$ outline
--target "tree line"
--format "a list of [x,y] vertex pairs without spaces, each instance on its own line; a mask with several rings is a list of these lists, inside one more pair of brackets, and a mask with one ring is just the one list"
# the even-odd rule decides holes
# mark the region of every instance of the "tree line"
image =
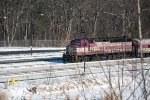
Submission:
[[[138,37],[138,19],[137,4],[137,0],[1,0],[0,3],[0,41],[7,41],[11,45],[12,40],[22,40],[26,41],[30,39],[37,40],[50,40],[67,41],[76,38],[84,38],[82,37],[91,38],[97,37],[120,36],[127,36]],[[140,0],[141,10],[141,14],[142,28],[143,38],[150,37],[150,0]]]

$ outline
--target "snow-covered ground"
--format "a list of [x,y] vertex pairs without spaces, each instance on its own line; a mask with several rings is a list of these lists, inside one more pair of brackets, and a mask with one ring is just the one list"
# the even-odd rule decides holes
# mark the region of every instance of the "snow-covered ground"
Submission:
[[[31,50],[31,47],[0,47],[0,52],[13,51],[24,51]],[[41,48],[37,47],[32,47],[32,50],[64,50],[66,48],[59,47],[61,48],[57,47],[39,47]]]
[[[65,63],[59,61],[51,62],[44,61],[40,62],[13,63],[7,64],[0,64],[0,70],[5,70],[3,69],[7,67],[12,68],[18,67],[17,68],[25,66],[30,66],[35,65],[34,67],[38,66],[39,65],[43,66],[43,68],[49,64],[53,66],[59,67],[63,66],[65,72],[65,70],[64,65],[67,69],[67,65],[71,67],[76,66],[76,71],[82,75],[70,76],[65,76],[53,78],[48,77],[44,79],[29,80],[27,79],[23,81],[17,80],[16,79],[10,80],[4,83],[0,83],[0,100],[144,100],[144,94],[147,94],[147,100],[150,100],[150,74],[149,70],[150,68],[150,64],[148,63],[148,59],[150,59],[150,58],[147,58],[147,62],[145,62],[141,65],[139,62],[133,61],[129,59],[130,63],[125,62],[124,64],[114,64],[109,62],[119,62],[118,60],[116,61],[110,61],[94,62],[86,63],[86,71],[91,72],[91,74],[87,74],[82,71],[84,70],[79,67],[83,67],[83,63],[67,64],[63,64]],[[54,55],[61,56],[63,52],[56,52],[52,54],[50,53],[36,53],[32,55],[26,54],[20,55],[22,54],[16,55],[6,55],[0,56],[1,61],[5,60],[16,59],[29,58],[33,59],[37,57],[51,57],[51,55],[56,56]],[[20,48],[22,47],[14,48],[8,48],[4,47],[6,48],[0,48],[0,51],[18,51],[27,50],[30,48]],[[33,48],[34,50],[39,49],[37,50],[42,50],[57,49],[57,48]],[[143,81],[142,70],[136,70],[141,68],[142,65],[147,70],[144,70],[144,79]],[[93,67],[97,67],[95,68],[95,72],[97,71],[98,73],[93,73]],[[146,86],[146,91],[144,91],[144,81]],[[99,65],[95,64],[99,62]],[[60,49],[65,49],[63,48],[58,48]],[[102,72],[98,72],[98,70],[100,71]],[[1,72],[0,75],[2,74]]]

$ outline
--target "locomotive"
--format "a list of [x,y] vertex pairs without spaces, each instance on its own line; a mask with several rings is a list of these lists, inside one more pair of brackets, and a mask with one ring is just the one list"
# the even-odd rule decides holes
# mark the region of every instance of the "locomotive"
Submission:
[[99,60],[116,59],[128,58],[135,57],[140,57],[140,42],[142,46],[142,52],[144,57],[149,57],[150,55],[150,39],[142,39],[141,41],[138,39],[134,39],[127,37],[109,37],[107,38],[84,38],[71,40],[70,44],[66,46],[66,51],[63,55],[63,58],[64,62],[77,62],[88,61]]

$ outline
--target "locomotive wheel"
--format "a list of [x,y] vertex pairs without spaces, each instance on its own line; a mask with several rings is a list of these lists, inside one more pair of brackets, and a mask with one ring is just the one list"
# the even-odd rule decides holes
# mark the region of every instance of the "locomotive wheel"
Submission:
[[117,54],[116,57],[116,59],[120,59],[121,58],[119,54]]
[[142,57],[149,57],[149,54],[147,53],[142,55],[144,56]]
[[121,53],[119,53],[118,56],[119,59],[122,59],[123,58],[123,54]]
[[78,61],[77,58],[77,56],[71,56],[71,62],[73,63]]
[[77,62],[82,62],[82,57],[80,56],[78,57],[77,58]]
[[87,56],[85,56],[85,61],[89,61],[89,57]]
[[113,60],[117,59],[117,55],[115,54],[113,54]]
[[114,59],[113,58],[113,56],[112,55],[108,55],[107,59],[108,58],[110,60]]
[[93,56],[90,56],[89,59],[89,61],[92,61],[93,60]]
[[93,60],[100,61],[104,59],[104,57],[100,55],[96,55],[96,59]]
[[74,56],[71,56],[70,62],[71,61],[73,64],[74,60]]

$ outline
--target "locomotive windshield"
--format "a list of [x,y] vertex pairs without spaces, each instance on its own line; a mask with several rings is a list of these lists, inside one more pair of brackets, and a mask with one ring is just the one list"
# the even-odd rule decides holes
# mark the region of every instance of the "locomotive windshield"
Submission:
[[88,39],[89,43],[94,43],[95,42],[94,39],[90,38],[92,39]]
[[81,45],[80,40],[76,39],[71,41],[71,45],[75,45],[80,46]]

